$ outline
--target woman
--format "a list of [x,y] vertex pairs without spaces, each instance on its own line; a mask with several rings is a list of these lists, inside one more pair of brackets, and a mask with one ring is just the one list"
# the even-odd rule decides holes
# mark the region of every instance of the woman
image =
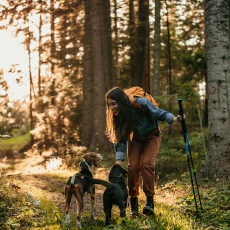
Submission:
[[106,110],[106,133],[110,139],[114,144],[116,152],[116,164],[120,165],[125,158],[125,153],[128,145],[128,158],[129,162],[128,167],[128,185],[132,211],[131,215],[138,215],[138,205],[139,185],[140,171],[143,179],[143,190],[147,199],[147,203],[143,210],[143,214],[152,215],[154,212],[154,204],[153,200],[155,176],[155,158],[159,149],[161,140],[161,133],[158,126],[161,121],[165,121],[170,125],[174,122],[179,122],[183,119],[179,115],[176,117],[170,113],[161,109],[156,108],[151,101],[145,98],[135,98],[137,103],[142,107],[140,108],[135,108],[123,90],[117,87],[109,91],[106,96],[107,103]]

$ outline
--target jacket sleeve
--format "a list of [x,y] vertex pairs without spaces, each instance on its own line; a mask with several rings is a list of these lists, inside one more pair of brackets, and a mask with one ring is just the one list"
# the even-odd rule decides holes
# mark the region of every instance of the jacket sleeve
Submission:
[[125,153],[127,148],[127,144],[121,143],[114,143],[115,150],[116,152],[116,156],[115,160],[123,160],[121,161],[125,160]]
[[155,120],[162,121],[166,121],[170,126],[173,122],[172,118],[173,120],[174,115],[169,112],[166,111],[162,109],[157,108],[151,101],[145,98],[139,98],[137,101],[141,106],[143,108],[147,111],[148,111],[151,117],[152,121],[157,121]]

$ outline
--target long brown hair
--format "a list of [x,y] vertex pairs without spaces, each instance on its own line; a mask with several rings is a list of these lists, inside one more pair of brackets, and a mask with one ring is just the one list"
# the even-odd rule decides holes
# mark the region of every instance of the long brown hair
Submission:
[[106,133],[108,137],[109,137],[111,142],[116,143],[121,142],[125,143],[128,139],[129,135],[132,133],[134,125],[135,125],[136,117],[136,110],[132,103],[130,101],[128,97],[123,90],[117,87],[116,87],[112,89],[106,94],[106,103],[108,98],[115,100],[118,104],[120,106],[119,110],[119,114],[116,116],[113,115],[113,113],[109,107],[107,103],[106,104]]

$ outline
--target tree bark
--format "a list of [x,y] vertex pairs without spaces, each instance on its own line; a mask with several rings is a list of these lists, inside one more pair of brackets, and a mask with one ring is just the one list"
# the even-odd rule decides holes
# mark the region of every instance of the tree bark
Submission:
[[137,30],[137,40],[135,58],[135,69],[134,74],[133,85],[143,87],[143,78],[145,75],[144,69],[146,54],[146,40],[148,32],[147,30],[148,22],[148,0],[140,0],[139,3],[139,11],[138,16],[139,14],[139,20]]
[[[51,74],[50,81],[51,79],[50,92],[51,97],[50,101],[51,107],[55,106],[56,104],[56,99],[55,80],[54,69],[55,65],[54,62],[56,46],[55,45],[55,33],[54,35],[55,29],[55,24],[54,19],[55,21],[54,10],[54,0],[51,0],[50,3],[50,18],[51,16],[50,28],[51,32],[50,37],[51,42],[50,51],[50,58],[51,70]],[[59,121],[56,125],[56,127],[55,128],[55,123],[51,122],[51,130],[52,136],[51,138],[54,143],[54,145],[57,149],[58,151],[58,146],[56,142],[57,135],[58,131]]]
[[205,2],[205,13],[206,31],[207,53],[207,65],[208,87],[208,113],[209,119],[208,128],[209,132],[208,139],[208,160],[207,164],[210,177],[224,177],[229,178],[230,164],[230,113],[229,109],[230,81],[229,66],[230,62],[229,57],[229,17],[228,0],[211,0]]
[[106,28],[105,26],[106,32],[105,30],[106,34],[107,47],[108,57],[108,63],[109,77],[108,75],[109,81],[109,88],[106,89],[108,90],[115,86],[114,73],[114,59],[113,55],[112,40],[112,34],[111,23],[110,6],[110,0],[105,0],[105,16]]
[[[66,58],[66,53],[67,55],[66,49],[67,39],[66,41],[67,35],[67,13],[65,12],[63,12],[62,16],[61,14],[60,22],[61,26],[60,31],[60,58],[61,62],[64,62],[65,64]],[[68,8],[68,2],[69,1],[65,0],[63,3],[65,9]]]
[[131,80],[130,82],[131,86],[135,86],[135,80],[134,82],[135,75],[134,77],[135,67],[135,30],[136,32],[135,23],[135,19],[134,6],[134,2],[133,0],[129,0],[129,34],[130,52],[130,74]]
[[101,10],[103,7],[103,0],[93,0],[92,3],[92,16],[91,25],[92,47],[92,51],[93,69],[92,67],[93,75],[94,101],[94,131],[96,143],[99,149],[103,150],[107,148],[106,142],[105,132],[104,134],[106,124],[105,119],[105,103],[106,83],[105,69],[104,65],[103,44],[103,31],[101,20]]
[[51,105],[54,106],[55,104],[55,98],[56,94],[55,87],[55,77],[53,76],[55,64],[54,61],[56,49],[55,42],[55,37],[54,32],[55,28],[55,24],[54,19],[55,21],[54,12],[54,0],[51,0],[50,2],[51,20],[51,25],[50,30],[51,28],[51,45],[50,49],[51,55],[50,60],[51,58],[51,81],[52,81],[50,90],[51,92]]
[[50,0],[50,4],[51,18],[51,23],[50,21],[51,28],[50,26],[51,32],[51,51],[50,49],[51,53],[51,73],[54,73],[54,63],[53,59],[55,58],[55,39],[54,34],[55,26],[54,19],[55,21],[54,12],[54,0]]
[[112,52],[112,45],[111,26],[110,6],[110,0],[101,0],[100,5],[101,3],[101,6],[99,10],[102,39],[102,51],[104,59],[104,64],[103,64],[106,83],[106,92],[114,86],[114,64]]
[[[203,116],[203,123],[205,127],[208,127],[208,99],[209,98],[205,97],[204,109]],[[206,29],[204,25],[204,45],[205,56],[207,59],[207,50],[206,35]],[[208,92],[207,83],[208,79],[207,81],[207,71],[205,74],[205,94],[206,96]],[[203,6],[204,10],[204,23],[205,25],[205,0],[203,0],[204,8]]]
[[39,24],[39,41],[38,54],[39,58],[38,73],[38,112],[41,113],[42,113],[42,103],[41,86],[41,62],[42,46],[42,38],[41,34],[42,26],[42,5],[40,0],[40,7]]
[[[170,95],[169,104],[169,112],[171,112],[172,108],[172,99],[171,101],[172,87],[171,81],[172,77],[171,74],[172,70],[171,63],[171,40],[170,35],[169,22],[168,9],[167,0],[165,0],[167,16],[167,24],[168,46],[168,58],[169,68],[168,85],[169,85],[168,90],[168,94]],[[169,135],[171,135],[171,126],[169,126]]]
[[115,67],[114,65],[115,69],[115,75],[114,80],[115,86],[119,86],[118,82],[119,82],[120,73],[119,64],[119,42],[118,29],[117,24],[118,20],[117,15],[117,0],[114,0],[114,24],[115,40]]
[[[153,96],[159,96],[160,94],[160,58],[161,40],[161,34],[160,23],[161,15],[160,17],[161,5],[161,0],[155,0],[155,22],[154,27],[155,31],[154,36],[154,52],[153,75],[153,84],[151,88],[152,90],[150,91]],[[160,101],[156,98],[154,99],[158,102]]]
[[91,0],[85,0],[85,29],[84,50],[84,59],[83,66],[84,70],[83,81],[83,100],[82,121],[82,145],[87,147],[88,148],[90,147],[92,139],[93,131],[93,98],[93,83],[92,66],[92,62],[91,31],[91,15],[90,17],[91,9]]
[[146,28],[145,45],[145,52],[144,67],[144,71],[142,79],[142,87],[148,91],[149,93],[150,91],[150,50],[149,33],[149,1],[147,1],[144,3],[148,5],[145,5],[146,15]]
[[[30,89],[30,104],[29,108],[30,114],[30,131],[34,130],[33,129],[33,115],[32,98],[33,84],[31,68],[31,51],[30,46],[31,40],[29,26],[28,27],[28,40],[27,47],[28,55],[29,69],[29,73]],[[31,143],[30,141],[31,147],[34,143],[34,139],[33,134],[30,133],[31,139]]]

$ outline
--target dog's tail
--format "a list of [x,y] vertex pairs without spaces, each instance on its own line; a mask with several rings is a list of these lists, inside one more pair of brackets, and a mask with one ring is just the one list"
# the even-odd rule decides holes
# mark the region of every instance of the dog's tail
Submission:
[[84,176],[84,179],[92,184],[100,184],[104,186],[109,189],[110,189],[114,186],[112,184],[106,181],[98,179],[95,179],[88,176]]
[[[75,172],[71,179],[70,184],[70,191],[74,190],[73,189],[74,182],[75,180],[76,174]],[[65,197],[66,195],[66,188],[67,190],[66,186],[64,191]]]
[[71,179],[70,184],[72,187],[74,185],[75,177],[76,177],[76,173],[75,172]]

